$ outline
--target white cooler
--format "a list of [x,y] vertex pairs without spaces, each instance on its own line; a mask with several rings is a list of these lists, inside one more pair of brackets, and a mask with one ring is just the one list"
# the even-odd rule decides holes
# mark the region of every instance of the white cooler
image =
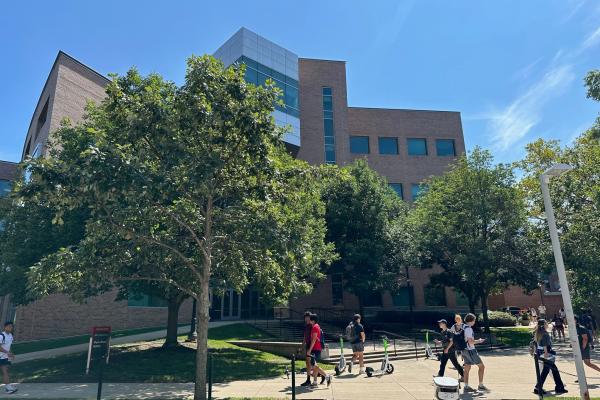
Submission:
[[435,396],[434,399],[439,400],[458,400],[460,392],[460,384],[458,380],[453,378],[447,377],[434,377]]

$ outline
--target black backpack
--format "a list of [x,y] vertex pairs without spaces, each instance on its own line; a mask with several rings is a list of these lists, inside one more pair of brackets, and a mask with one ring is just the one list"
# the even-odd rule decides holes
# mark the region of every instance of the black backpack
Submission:
[[[453,332],[453,345],[455,349],[456,350],[460,351],[466,349],[466,340],[464,335],[465,329],[464,324],[460,326],[460,331],[458,332],[457,333],[455,329]],[[455,326],[456,328],[456,323]]]

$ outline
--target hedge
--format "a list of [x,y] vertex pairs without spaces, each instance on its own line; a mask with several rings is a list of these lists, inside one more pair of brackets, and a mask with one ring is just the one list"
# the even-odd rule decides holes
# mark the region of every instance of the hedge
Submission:
[[[498,311],[488,311],[489,327],[511,327],[517,325],[517,318],[512,315],[512,314],[504,312]],[[483,326],[483,315],[479,313],[478,318],[478,322]]]

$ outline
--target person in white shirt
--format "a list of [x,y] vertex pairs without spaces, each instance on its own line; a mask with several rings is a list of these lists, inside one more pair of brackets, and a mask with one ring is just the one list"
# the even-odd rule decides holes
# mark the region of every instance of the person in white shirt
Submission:
[[538,314],[540,319],[545,319],[546,317],[546,306],[542,304],[538,306]]
[[464,321],[466,325],[464,332],[464,336],[466,344],[466,350],[462,352],[464,363],[464,392],[466,393],[475,391],[477,390],[469,386],[469,374],[471,367],[477,365],[478,367],[478,375],[479,381],[478,390],[487,391],[487,387],[483,383],[485,367],[474,345],[483,343],[486,339],[474,339],[473,325],[475,324],[476,318],[474,314],[470,313],[465,316]]
[[12,333],[14,327],[12,322],[8,321],[4,325],[4,330],[0,334],[0,368],[2,371],[3,377],[3,381],[5,385],[5,393],[10,394],[14,393],[18,390],[14,386],[10,384],[9,375],[8,370],[12,360],[14,360],[15,356],[10,350],[13,341],[13,337]]

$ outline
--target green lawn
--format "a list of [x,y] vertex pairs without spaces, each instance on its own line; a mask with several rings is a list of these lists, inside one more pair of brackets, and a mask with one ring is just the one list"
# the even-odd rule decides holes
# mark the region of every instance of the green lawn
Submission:
[[515,347],[528,346],[532,339],[532,332],[531,328],[527,327],[510,327],[508,328],[490,328],[493,334],[495,335],[498,342],[502,343],[510,347]]
[[[106,368],[104,374],[106,382],[194,382],[195,360],[195,351],[192,345],[187,343],[175,349],[162,349],[162,340],[114,346],[111,351],[110,365]],[[212,350],[214,361],[213,382],[221,382],[235,380],[248,380],[282,375],[289,360],[269,353],[243,348],[229,344],[226,340],[266,338],[263,334],[247,324],[236,324],[209,329],[209,346]],[[26,362],[15,365],[12,370],[13,377],[19,382],[64,382],[68,383],[93,382],[97,378],[93,375],[86,376],[84,372],[86,360],[86,353],[67,355],[49,359]],[[298,368],[302,366],[302,362],[297,362]],[[185,335],[179,339],[184,340]]]
[[[19,343],[18,342],[12,345],[13,350],[15,354],[21,354],[50,349],[80,344],[89,342],[90,335],[83,335],[79,336],[76,336],[64,338],[43,340]],[[153,327],[149,328],[143,328],[115,331],[111,334],[113,338],[150,332],[165,329],[164,327]]]

